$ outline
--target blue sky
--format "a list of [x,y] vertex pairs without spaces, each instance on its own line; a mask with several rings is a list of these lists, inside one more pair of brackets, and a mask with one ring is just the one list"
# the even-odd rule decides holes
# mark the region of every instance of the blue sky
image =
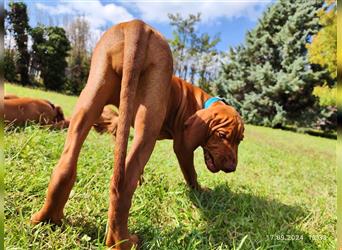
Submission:
[[[181,1],[177,0],[159,1],[152,0],[130,1],[86,0],[60,0],[56,1],[46,0],[33,0],[29,1],[24,1],[28,6],[30,24],[34,27],[39,22],[63,26],[66,22],[71,20],[79,15],[84,15],[90,24],[92,34],[97,39],[105,29],[119,22],[126,21],[136,18],[142,19],[147,23],[156,28],[168,38],[172,37],[172,29],[168,21],[167,13],[180,13],[183,17],[200,12],[202,15],[202,22],[196,27],[200,33],[208,33],[212,36],[220,32],[221,41],[217,46],[218,50],[225,51],[231,46],[235,46],[243,42],[246,32],[254,27],[262,13],[270,3],[270,0],[241,0],[197,1],[191,0]],[[9,1],[5,1],[6,6]]]

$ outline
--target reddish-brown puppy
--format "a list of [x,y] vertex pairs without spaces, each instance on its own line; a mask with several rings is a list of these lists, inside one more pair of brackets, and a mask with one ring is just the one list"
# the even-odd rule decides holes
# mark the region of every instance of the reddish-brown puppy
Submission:
[[13,94],[5,94],[4,99],[13,99],[18,98],[18,96]]
[[[71,121],[63,153],[52,175],[45,203],[42,209],[32,217],[32,223],[38,223],[44,221],[49,221],[59,224],[63,216],[63,209],[75,180],[77,160],[82,145],[92,125],[100,115],[104,106],[109,103],[119,107],[119,116],[116,137],[114,173],[110,185],[109,226],[106,242],[107,246],[111,247],[115,245],[116,249],[130,249],[138,240],[136,236],[131,236],[128,232],[127,221],[133,193],[137,186],[139,179],[155,145],[157,139],[173,139],[175,151],[185,178],[190,187],[200,189],[193,163],[193,152],[199,145],[205,149],[207,167],[213,172],[221,170],[228,172],[235,170],[237,162],[237,147],[243,135],[243,123],[235,110],[221,102],[214,102],[208,109],[203,109],[203,104],[211,97],[198,88],[186,83],[180,79],[172,76],[172,56],[166,40],[156,31],[142,22],[137,20],[114,26],[104,34],[97,45],[93,54],[89,79],[77,102]],[[130,125],[134,126],[134,135],[133,144],[126,159],[126,154]]]
[[25,97],[18,97],[14,95],[5,95],[4,102],[4,119],[6,124],[23,125],[28,122],[33,122],[37,123],[41,125],[51,125],[57,128],[64,128],[68,126],[68,122],[64,120],[64,115],[61,107],[57,106],[46,100],[29,98]]
[[[29,98],[23,98],[13,94],[6,94],[4,97],[6,107],[4,116],[6,124],[17,125],[23,125],[28,122],[34,122],[43,125],[52,125],[52,128],[68,128],[70,121],[64,118],[63,110],[58,106],[56,106],[50,102],[46,100]],[[112,134],[114,137],[116,134],[118,118],[118,114],[109,106],[105,106],[99,118],[95,122],[93,126],[96,131],[101,134],[106,132]],[[17,100],[9,102],[8,100],[12,100],[15,99]]]

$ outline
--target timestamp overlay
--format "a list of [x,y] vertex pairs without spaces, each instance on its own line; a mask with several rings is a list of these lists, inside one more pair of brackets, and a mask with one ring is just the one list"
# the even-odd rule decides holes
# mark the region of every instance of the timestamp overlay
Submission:
[[301,234],[268,234],[267,236],[266,234],[266,239],[270,241],[323,241],[327,240],[327,236],[326,235],[318,234],[307,235]]

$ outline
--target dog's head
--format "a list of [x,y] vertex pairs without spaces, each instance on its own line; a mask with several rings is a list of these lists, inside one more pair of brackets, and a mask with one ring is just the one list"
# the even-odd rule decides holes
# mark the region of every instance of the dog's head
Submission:
[[185,142],[188,149],[194,150],[201,145],[204,151],[204,156],[207,167],[211,172],[217,172],[221,170],[228,173],[235,171],[238,160],[238,146],[241,140],[243,139],[244,127],[243,121],[237,111],[231,106],[223,104],[223,102],[218,102],[213,104],[207,109],[202,109],[198,111],[187,120],[185,124]]
[[55,122],[57,122],[65,120],[64,114],[62,108],[59,106],[54,106],[55,114]]
[[116,134],[118,119],[118,114],[109,106],[105,106],[102,113],[98,119],[96,121],[93,126],[96,131],[101,134],[107,132],[115,136]]

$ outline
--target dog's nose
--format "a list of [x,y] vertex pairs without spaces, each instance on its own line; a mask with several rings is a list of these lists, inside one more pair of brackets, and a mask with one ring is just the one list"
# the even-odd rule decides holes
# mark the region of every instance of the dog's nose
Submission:
[[222,170],[226,173],[230,173],[235,171],[237,169],[224,169]]
[[236,165],[238,164],[234,163],[231,163],[233,164],[227,165],[229,166],[225,168],[222,170],[226,173],[234,172],[236,169]]

